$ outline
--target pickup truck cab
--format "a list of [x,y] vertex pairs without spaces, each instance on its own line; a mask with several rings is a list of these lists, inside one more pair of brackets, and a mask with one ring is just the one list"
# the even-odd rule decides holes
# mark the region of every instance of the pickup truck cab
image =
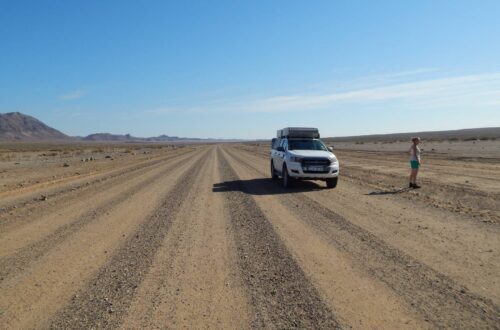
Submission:
[[272,140],[271,161],[270,160],[271,173],[271,177],[276,180],[281,176],[283,179],[283,187],[289,187],[293,180],[322,180],[326,182],[328,188],[335,188],[338,182],[339,170],[339,163],[331,148],[328,148],[319,138],[319,133],[317,129],[311,128],[286,128],[278,131],[278,137]]

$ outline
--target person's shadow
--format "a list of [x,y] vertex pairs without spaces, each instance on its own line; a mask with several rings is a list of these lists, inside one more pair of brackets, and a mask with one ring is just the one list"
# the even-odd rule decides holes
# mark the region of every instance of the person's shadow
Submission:
[[367,194],[366,195],[374,196],[381,195],[391,195],[403,193],[411,190],[411,188],[407,187],[406,188],[402,188],[390,190],[386,190],[374,191]]

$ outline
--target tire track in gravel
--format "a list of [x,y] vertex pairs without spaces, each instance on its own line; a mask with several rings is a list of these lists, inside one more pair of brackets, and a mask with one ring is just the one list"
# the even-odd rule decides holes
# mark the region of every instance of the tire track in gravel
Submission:
[[[103,214],[110,211],[118,205],[124,202],[140,190],[156,181],[158,176],[162,176],[166,174],[176,167],[185,162],[185,159],[181,159],[168,164],[164,169],[162,164],[158,170],[152,170],[148,167],[150,171],[146,173],[147,177],[144,179],[139,175],[138,179],[142,179],[125,190],[109,198],[105,198],[96,205],[93,205],[91,210],[85,212],[72,221],[67,222],[48,235],[39,240],[32,243],[19,249],[13,254],[0,259],[0,283],[8,277],[20,272],[30,264],[46,253],[55,246],[61,243],[71,235],[87,224],[98,219]],[[104,195],[109,189],[99,192]],[[116,186],[111,187],[116,189]]]
[[69,223],[74,219],[87,213],[89,209],[94,209],[96,205],[104,204],[107,201],[112,201],[113,195],[115,195],[140,178],[150,172],[160,168],[165,164],[178,159],[190,157],[189,153],[167,157],[161,162],[132,171],[101,182],[94,185],[89,185],[81,190],[62,195],[56,198],[52,199],[21,209],[4,223],[0,222],[0,258],[13,253],[27,245],[32,244],[53,232],[59,227]]
[[[78,166],[74,169],[80,174],[76,174],[64,176],[65,173],[59,173],[59,176],[32,178],[36,181],[33,183],[24,183],[21,187],[17,186],[13,189],[1,191],[0,193],[0,197],[4,202],[9,199],[14,199],[19,198],[25,195],[43,191],[44,190],[49,190],[54,187],[65,185],[94,177],[101,174],[109,174],[121,169],[125,169],[133,166],[138,163],[146,163],[163,158],[165,153],[174,154],[181,152],[185,152],[185,150],[179,150],[172,149],[145,156],[141,155],[137,156],[130,156],[124,159],[118,158],[111,160],[104,160],[106,159],[96,160],[95,167],[86,169]],[[51,166],[57,166],[55,163]]]
[[[333,247],[328,240],[320,235],[289,207],[282,204],[278,195],[269,194],[263,192],[251,196],[264,212],[278,234],[325,301],[336,313],[337,317],[346,328],[373,329],[379,329],[426,328],[426,324],[422,317],[411,310],[403,300],[392,290],[384,284],[365,273],[363,269],[356,266],[356,261],[351,259],[350,255]],[[233,167],[245,187],[245,192],[255,192],[265,179],[260,179],[260,176],[239,161],[229,156]]]
[[[429,189],[408,192],[398,195],[374,196],[366,193],[371,188],[359,182],[353,182],[343,174],[339,187],[334,190],[324,189],[315,183],[308,182],[298,183],[292,193],[302,192],[324,206],[336,212],[353,223],[358,225],[386,242],[450,278],[457,283],[464,285],[471,291],[478,295],[491,300],[499,306],[500,289],[498,275],[500,271],[498,241],[499,229],[495,224],[476,221],[466,214],[449,213],[445,210],[433,207],[431,200],[421,203],[409,200],[403,196],[419,193],[423,196],[433,196],[436,192]],[[268,169],[268,157],[245,152],[238,152],[264,174]],[[245,149],[238,146],[237,150]]]
[[[280,201],[319,233],[329,240],[333,246],[352,255],[368,273],[385,283],[434,326],[440,328],[497,328],[500,323],[500,308],[489,299],[470,292],[463,286],[458,284],[447,276],[435,270],[385,242],[361,227],[356,225],[302,193],[283,195],[288,192],[270,179],[268,183],[255,187],[256,191],[250,191],[251,194],[280,194]],[[268,176],[243,158],[230,151],[231,156],[259,176]]]
[[200,161],[206,154],[205,150],[201,150],[182,166],[174,169],[163,177],[158,176],[158,180],[132,197],[132,199],[121,204],[111,212],[103,214],[98,221],[94,221],[83,227],[69,239],[56,246],[34,263],[18,276],[8,279],[0,284],[0,324],[6,328],[22,328],[47,327],[50,318],[67,305],[73,295],[89,285],[89,281],[105,265],[113,258],[115,254],[131,236],[142,225],[145,220],[150,218],[166,196],[170,194],[178,183],[180,177],[184,177],[192,165]]
[[198,328],[229,329],[241,329],[249,327],[250,310],[239,275],[234,237],[230,228],[230,220],[224,206],[223,195],[212,192],[213,184],[220,181],[220,176],[216,149],[212,148],[209,161],[204,163],[201,178],[190,192],[156,255],[155,260],[132,302],[127,316],[120,327],[126,329],[181,328],[194,329]]
[[[126,168],[135,163],[144,162],[156,159],[161,158],[161,155],[156,155],[153,157],[148,157],[132,158],[109,161],[105,161],[106,163],[94,164],[100,167],[86,169],[78,166],[74,169],[80,174],[67,175],[63,176],[68,173],[59,173],[60,177],[54,176],[50,177],[46,175],[45,177],[33,177],[34,182],[28,183],[23,182],[21,187],[15,186],[8,190],[0,191],[0,198],[9,199],[19,198],[25,195],[46,189],[47,190],[56,186],[60,186],[95,176],[99,174],[110,173],[118,169],[116,164],[119,163],[119,168]],[[52,166],[56,166],[54,163]]]
[[[97,274],[89,282],[85,289],[81,290],[68,305],[59,312],[51,321],[50,328],[104,328],[117,327],[126,314],[131,301],[154,259],[156,253],[183,203],[185,198],[197,180],[201,171],[200,161],[196,161],[178,178],[174,187],[167,195],[153,214],[146,219],[126,241],[107,264],[101,267]],[[201,159],[206,159],[208,151],[205,151]]]
[[[87,189],[96,187],[96,183],[100,185],[106,183],[112,179],[121,177],[159,164],[172,158],[179,157],[185,154],[194,152],[188,151],[177,154],[164,156],[159,159],[145,161],[135,165],[127,166],[124,168],[116,169],[102,173],[98,172],[93,174],[89,177],[82,178],[69,182],[64,182],[63,187],[49,187],[46,189],[37,190],[36,192],[31,192],[25,197],[17,197],[13,200],[3,205],[0,209],[0,229],[4,230],[10,224],[15,221],[17,224],[19,217],[11,217],[10,212],[22,210],[28,214],[38,207],[43,206],[42,204],[50,204],[58,198],[65,197],[68,193],[73,195],[81,193]],[[41,203],[39,199],[39,195],[44,195],[46,200],[51,201],[50,203],[47,202]]]
[[341,328],[334,314],[321,299],[318,293],[278,236],[268,220],[252,198],[243,192],[244,188],[227,158],[219,148],[220,167],[223,179],[229,186],[215,186],[214,191],[223,193],[230,216],[233,230],[235,235],[240,269],[255,315],[251,327],[264,328]]
[[[43,234],[51,231],[49,223],[53,223],[56,217],[75,216],[83,214],[87,208],[101,202],[99,195],[106,195],[118,191],[120,186],[124,186],[153,170],[160,168],[165,164],[177,159],[190,157],[190,154],[175,154],[161,159],[161,162],[154,162],[129,171],[121,173],[113,177],[105,177],[100,181],[93,184],[87,184],[81,189],[76,189],[67,194],[62,195],[24,208],[18,209],[16,214],[0,223],[0,245],[3,249],[9,245],[8,241],[13,239],[26,240],[27,236],[16,236],[16,233],[24,233],[31,237],[35,235],[40,238]],[[0,250],[0,256],[5,255],[1,248]],[[68,220],[58,220],[62,223]],[[22,247],[18,243],[17,248]]]

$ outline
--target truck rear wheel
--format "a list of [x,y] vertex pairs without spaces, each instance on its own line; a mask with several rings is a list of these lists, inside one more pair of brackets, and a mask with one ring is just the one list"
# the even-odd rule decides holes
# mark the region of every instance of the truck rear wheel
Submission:
[[274,167],[273,161],[271,161],[270,169],[271,171],[271,176],[272,180],[277,180],[279,178]]
[[284,188],[288,188],[291,187],[292,183],[292,177],[291,179],[288,173],[288,171],[285,164],[283,167],[282,173],[283,179],[283,186]]
[[326,179],[326,184],[328,188],[335,188],[337,185],[338,181],[338,177],[334,177],[336,178],[332,178]]

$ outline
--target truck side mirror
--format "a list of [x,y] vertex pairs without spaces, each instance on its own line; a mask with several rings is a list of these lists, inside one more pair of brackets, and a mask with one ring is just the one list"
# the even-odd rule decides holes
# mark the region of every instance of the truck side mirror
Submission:
[[333,152],[333,146],[331,146],[327,148],[330,152]]
[[278,146],[276,150],[282,152],[286,151],[285,150],[282,146]]

